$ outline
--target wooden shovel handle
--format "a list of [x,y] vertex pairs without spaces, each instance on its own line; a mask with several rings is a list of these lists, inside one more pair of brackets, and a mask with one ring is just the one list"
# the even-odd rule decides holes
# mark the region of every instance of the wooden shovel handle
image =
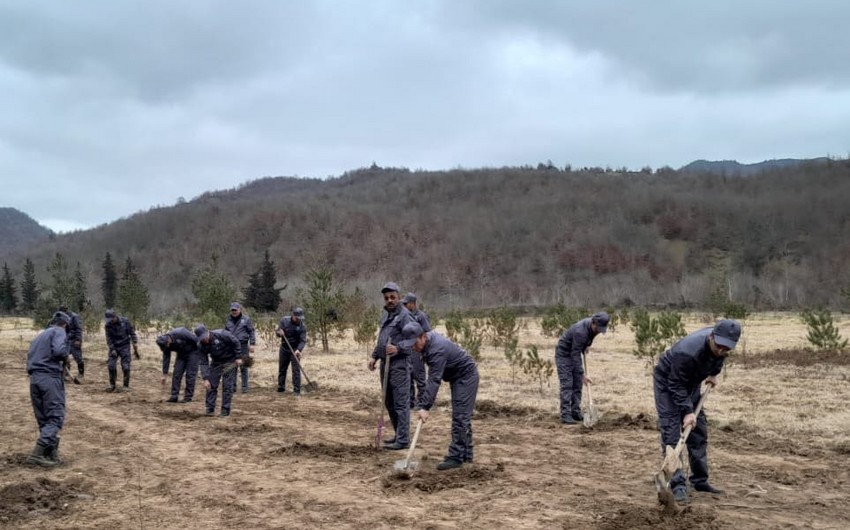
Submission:
[[[680,454],[688,437],[693,429],[693,425],[690,425],[685,428],[675,449],[677,459]],[[694,414],[698,422],[698,417],[709,394],[713,386],[708,384],[705,391],[702,395],[694,411]]]
[[412,441],[405,458],[405,467],[407,467],[415,449],[423,422],[421,419],[419,419],[417,425]]

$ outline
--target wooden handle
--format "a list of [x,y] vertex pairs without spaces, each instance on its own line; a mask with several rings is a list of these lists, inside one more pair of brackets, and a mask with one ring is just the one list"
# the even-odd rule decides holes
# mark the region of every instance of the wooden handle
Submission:
[[[690,425],[685,428],[675,449],[677,457],[681,452],[689,435],[693,429],[693,425]],[[713,387],[708,384],[705,391],[702,395],[694,411],[695,416],[698,422],[698,417],[710,392]]]
[[405,467],[407,467],[414,451],[415,447],[417,443],[423,421],[419,418],[417,425],[414,436],[411,443],[410,447],[408,450],[405,460]]

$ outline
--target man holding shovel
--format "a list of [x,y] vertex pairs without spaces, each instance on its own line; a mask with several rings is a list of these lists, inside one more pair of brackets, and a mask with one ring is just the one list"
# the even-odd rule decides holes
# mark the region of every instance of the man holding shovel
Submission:
[[[687,336],[676,343],[661,357],[654,371],[654,393],[662,446],[662,457],[666,452],[666,446],[675,447],[679,441],[682,430],[690,426],[692,430],[686,441],[691,472],[690,483],[696,491],[718,494],[723,493],[708,483],[709,471],[707,457],[708,434],[706,417],[704,411],[695,416],[695,409],[700,399],[702,381],[713,387],[716,383],[716,377],[721,371],[726,357],[735,347],[741,335],[741,326],[736,320],[726,319],[718,322],[715,326],[701,329]],[[673,475],[669,484],[676,502],[684,503],[688,501],[686,478],[682,470],[678,468]]]
[[592,381],[584,375],[582,357],[590,346],[597,335],[606,332],[610,317],[606,312],[599,312],[589,317],[581,320],[574,324],[562,334],[556,347],[555,359],[560,387],[560,420],[562,424],[574,425],[583,420],[583,415],[581,411],[582,388],[585,383],[590,384]]
[[437,470],[446,470],[456,468],[473,461],[473,447],[471,422],[479,381],[479,376],[476,363],[467,352],[447,338],[434,331],[427,332],[415,321],[404,326],[400,347],[411,348],[420,355],[423,362],[428,368],[428,379],[425,390],[419,397],[417,404],[419,418],[423,423],[427,421],[442,381],[450,382],[452,410],[451,441],[445,459],[437,465]]
[[387,387],[384,391],[386,408],[395,432],[395,437],[384,442],[384,448],[390,450],[403,450],[409,447],[409,430],[410,410],[409,406],[410,376],[409,359],[410,349],[399,346],[402,336],[402,330],[406,324],[413,322],[409,312],[401,303],[398,285],[390,281],[381,290],[385,304],[380,323],[378,340],[367,366],[370,371],[375,371],[378,360],[382,360],[380,372],[382,381],[387,380]]
[[281,344],[279,352],[279,363],[277,392],[285,392],[287,371],[290,364],[292,364],[292,377],[293,395],[300,396],[301,389],[301,376],[300,363],[303,350],[307,342],[307,330],[304,320],[304,309],[297,307],[291,311],[291,316],[281,318],[276,333],[281,339]]
[[[416,403],[417,396],[421,395],[426,385],[426,373],[424,365],[418,355],[410,355],[411,373],[410,396],[410,408],[414,408]],[[412,319],[419,324],[425,332],[431,331],[430,321],[428,315],[419,309],[417,297],[414,293],[409,292],[402,298],[402,304],[410,311]]]

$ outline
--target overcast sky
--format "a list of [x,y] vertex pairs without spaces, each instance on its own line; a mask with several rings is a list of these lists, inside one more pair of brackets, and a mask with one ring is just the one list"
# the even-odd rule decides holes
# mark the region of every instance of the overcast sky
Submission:
[[315,1],[93,0],[76,2],[1,0],[0,11],[0,206],[16,207],[55,231],[92,227],[148,208],[266,176],[331,176],[372,164],[427,169],[535,164],[549,160],[559,166],[678,167],[696,159],[736,159],[744,163],[786,157],[848,156],[850,135],[850,1],[714,0],[710,1],[420,0]]

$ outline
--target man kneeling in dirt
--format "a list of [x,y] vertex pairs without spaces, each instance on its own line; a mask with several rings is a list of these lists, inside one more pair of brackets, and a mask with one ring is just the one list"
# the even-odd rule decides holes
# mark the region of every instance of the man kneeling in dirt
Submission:
[[582,361],[582,357],[590,346],[597,335],[606,332],[610,318],[606,312],[599,312],[574,324],[562,334],[556,347],[555,358],[560,387],[560,420],[562,424],[572,425],[584,419],[581,410],[582,389],[585,382],[592,383],[585,377]]
[[444,336],[434,331],[425,332],[418,323],[412,322],[404,326],[402,333],[403,339],[398,347],[410,348],[419,353],[423,362],[428,367],[428,380],[424,391],[419,397],[417,404],[419,419],[426,422],[442,381],[450,382],[452,410],[451,440],[446,458],[436,466],[438,470],[445,470],[459,467],[473,461],[473,446],[471,420],[476,399],[479,379],[476,363],[467,352]]
[[167,403],[176,403],[178,399],[181,380],[185,376],[185,386],[183,403],[193,402],[193,397],[199,361],[197,336],[185,327],[178,327],[156,338],[156,343],[160,348],[163,354],[161,385],[166,383],[172,352],[176,353],[170,396]]
[[195,333],[199,340],[200,360],[200,366],[206,390],[206,416],[214,416],[219,385],[222,387],[221,417],[226,417],[230,415],[232,397],[235,390],[236,369],[243,364],[241,345],[239,340],[231,333],[223,329],[210,331],[202,324],[196,327]]
[[40,433],[32,454],[28,456],[26,463],[48,467],[52,467],[60,464],[58,453],[60,438],[59,434],[63,426],[65,415],[64,365],[68,361],[69,353],[66,330],[71,321],[69,315],[56,311],[47,329],[39,333],[31,343],[27,359],[27,372],[30,377],[30,397]]
[[[708,483],[709,471],[707,456],[708,437],[706,416],[703,409],[697,418],[693,412],[701,396],[701,385],[703,381],[712,387],[716,385],[716,377],[721,371],[726,357],[735,347],[741,335],[741,326],[736,320],[720,320],[714,327],[707,327],[690,334],[673,345],[660,359],[654,371],[654,393],[661,439],[663,458],[667,445],[675,447],[680,438],[682,430],[689,426],[694,427],[686,441],[690,466],[690,483],[696,491],[718,494],[723,492]],[[677,502],[683,503],[689,501],[685,474],[679,468],[670,480],[670,487]]]

